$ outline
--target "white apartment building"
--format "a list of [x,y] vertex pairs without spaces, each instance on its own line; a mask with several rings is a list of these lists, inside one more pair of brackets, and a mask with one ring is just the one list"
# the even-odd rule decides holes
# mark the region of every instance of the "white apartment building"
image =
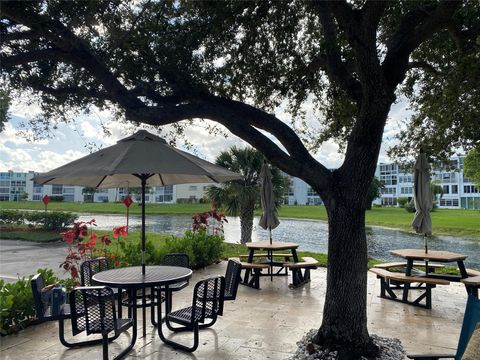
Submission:
[[301,179],[284,174],[286,176],[290,179],[290,184],[287,195],[286,193],[284,199],[285,204],[292,205],[321,205],[322,201],[319,195],[306,183]]
[[[24,198],[35,201],[41,200],[44,195],[55,196],[62,196],[65,201],[73,201],[78,202],[91,201],[88,194],[84,194],[83,187],[62,185],[36,185],[32,180],[35,172],[22,173],[9,171],[0,173],[0,201],[16,201]],[[441,208],[466,209],[480,209],[480,193],[478,188],[467,178],[463,174],[463,162],[464,156],[458,156],[451,159],[450,169],[438,168],[432,170],[432,180],[442,186],[443,195],[438,201],[437,205]],[[399,198],[403,197],[409,200],[413,199],[413,174],[402,170],[397,164],[389,163],[379,163],[375,174],[385,185],[380,198],[376,199],[374,203],[386,206],[397,206]],[[185,184],[162,187],[152,187],[147,189],[146,196],[146,203],[162,203],[199,202],[204,196],[206,188],[213,184],[205,183],[199,184]],[[321,205],[322,201],[319,195],[307,184],[303,180],[286,175],[290,180],[290,186],[284,198],[284,203],[290,205]],[[93,196],[93,202],[109,202],[122,201],[127,194],[133,192],[126,188],[117,188],[113,189],[97,189]],[[139,195],[132,194],[136,201],[140,200]]]
[[[449,168],[439,167],[431,169],[431,175],[432,181],[442,186],[443,194],[436,204],[441,208],[464,209],[480,209],[480,191],[463,173],[463,165],[464,155],[451,158]],[[409,200],[413,199],[413,174],[402,171],[399,165],[391,163],[387,164],[381,162],[377,167],[375,175],[382,181],[385,187],[380,198],[375,200],[376,204],[396,206],[399,198],[403,197]]]
[[[127,188],[97,189],[93,195],[84,192],[84,187],[79,186],[59,185],[40,185],[35,183],[32,179],[36,173],[32,171],[26,172],[19,172],[7,171],[5,172],[0,172],[0,201],[18,201],[24,199],[34,201],[40,201],[45,195],[52,196],[59,196],[63,197],[63,201],[70,202],[83,202],[87,201],[102,202],[111,202],[122,201],[129,192],[135,201],[140,201],[140,194]],[[173,185],[162,187],[151,187],[147,188],[145,199],[147,203],[165,203],[188,202],[198,202],[203,198],[206,187],[212,184],[189,184]]]

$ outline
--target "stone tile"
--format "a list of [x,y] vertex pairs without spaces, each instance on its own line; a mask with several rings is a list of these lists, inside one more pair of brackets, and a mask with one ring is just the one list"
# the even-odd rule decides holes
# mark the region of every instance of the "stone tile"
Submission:
[[[261,279],[261,291],[240,285],[236,301],[225,302],[224,314],[212,328],[201,330],[199,348],[192,354],[177,351],[164,344],[159,338],[156,329],[148,324],[146,338],[141,337],[142,327],[139,323],[137,343],[126,359],[224,360],[265,359],[286,359],[296,350],[296,343],[308,330],[318,328],[321,323],[326,287],[326,269],[320,269],[311,272],[312,282],[297,289],[288,288],[289,278],[275,276],[272,282],[267,276]],[[395,337],[401,340],[407,352],[424,353],[433,352],[454,353],[457,344],[467,296],[464,287],[459,283],[433,289],[432,310],[423,309],[379,298],[380,286],[374,275],[369,273],[367,295],[369,332],[385,337]],[[44,360],[63,359],[101,359],[102,346],[81,347],[72,349],[63,348],[58,339],[58,323],[50,322],[29,327],[18,334],[0,338],[0,358],[5,360],[36,359]],[[224,274],[226,263],[221,263],[195,272],[188,288],[174,294],[174,310],[191,304],[193,286],[199,279],[218,274]],[[129,343],[129,335],[123,335],[109,346],[111,358]],[[194,336],[191,332],[172,334],[164,327],[166,334],[173,339],[191,344]],[[72,338],[70,326],[67,320],[66,330],[67,338]]]

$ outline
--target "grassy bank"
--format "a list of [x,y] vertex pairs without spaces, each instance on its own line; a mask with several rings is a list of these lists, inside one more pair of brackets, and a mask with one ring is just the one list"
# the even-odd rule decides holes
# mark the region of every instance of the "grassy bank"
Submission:
[[[438,209],[431,213],[434,233],[472,238],[480,240],[480,211],[468,210]],[[385,208],[374,208],[366,213],[366,225],[382,226],[404,230],[411,231],[411,222],[414,214],[406,212],[403,208],[383,207]],[[49,203],[49,210],[69,211],[83,213],[102,213],[125,214],[125,206],[121,203],[66,203]],[[159,215],[168,214],[172,215],[181,214],[190,215],[210,209],[210,204],[147,204],[146,211],[148,215]],[[282,206],[279,212],[279,217],[327,220],[327,215],[324,206]],[[0,209],[15,209],[44,210],[42,202],[24,201],[22,202],[0,202]],[[131,214],[140,215],[140,208],[137,204],[133,204],[130,209]],[[258,209],[257,214],[262,213]]]

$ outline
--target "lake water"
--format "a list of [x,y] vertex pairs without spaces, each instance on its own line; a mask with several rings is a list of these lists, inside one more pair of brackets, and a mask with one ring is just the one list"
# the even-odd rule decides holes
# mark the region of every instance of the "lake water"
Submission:
[[[327,253],[328,229],[327,222],[315,220],[281,219],[280,225],[272,231],[273,241],[294,242],[299,244],[299,250]],[[423,248],[423,237],[412,233],[379,227],[366,227],[369,256],[379,260],[399,260],[399,258],[390,255],[388,250],[403,248]],[[472,239],[447,236],[434,236],[429,239],[429,249],[451,251],[467,255],[466,266],[480,268],[480,242]],[[184,231],[191,228],[191,216],[183,215],[160,215],[150,216],[146,215],[146,232],[152,232],[165,233],[179,236],[183,235]],[[85,222],[95,217],[98,229],[109,230],[126,224],[126,217],[121,215],[81,214],[78,219]],[[224,224],[225,241],[233,243],[239,242],[240,236],[240,222],[238,217],[228,217],[228,223]],[[251,241],[259,241],[268,240],[268,231],[264,230],[257,225],[260,218],[256,217],[254,221],[254,228]],[[141,230],[141,216],[130,216],[129,223],[129,229]]]

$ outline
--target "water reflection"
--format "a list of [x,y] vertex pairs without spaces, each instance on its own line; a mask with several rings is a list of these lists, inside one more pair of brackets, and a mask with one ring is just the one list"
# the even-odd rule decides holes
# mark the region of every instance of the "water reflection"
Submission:
[[[300,250],[327,253],[328,227],[326,222],[309,220],[282,219],[279,227],[273,230],[273,237],[275,241],[293,242],[298,243]],[[366,232],[368,244],[368,253],[370,257],[381,260],[398,260],[398,258],[390,255],[389,250],[401,248],[423,248],[423,236],[397,230],[378,227],[367,227]],[[429,249],[436,250],[447,250],[468,255],[466,266],[480,268],[480,242],[470,239],[445,236],[437,236],[429,239]],[[146,216],[146,231],[164,233],[180,236],[187,229],[191,228],[191,216],[183,215],[160,215]],[[84,221],[93,218],[97,219],[98,229],[110,230],[114,227],[125,225],[126,221],[125,216],[120,215],[80,214],[80,220]],[[234,243],[240,240],[240,223],[239,218],[230,217],[224,227],[225,233],[225,241]],[[268,240],[268,232],[257,226],[259,218],[255,218],[252,240],[257,241]],[[132,229],[139,230],[141,226],[141,216],[130,216],[129,225]]]

